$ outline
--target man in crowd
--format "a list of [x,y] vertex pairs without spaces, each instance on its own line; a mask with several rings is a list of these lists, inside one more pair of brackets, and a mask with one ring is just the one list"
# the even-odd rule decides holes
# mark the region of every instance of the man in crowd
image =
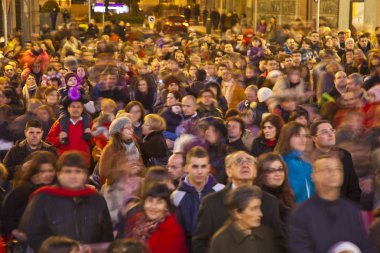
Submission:
[[180,220],[184,227],[189,248],[191,248],[191,239],[195,231],[197,223],[197,217],[201,200],[210,193],[217,192],[223,189],[224,185],[217,182],[214,177],[209,174],[211,169],[208,152],[203,147],[195,146],[186,154],[186,168],[187,176],[182,178],[176,191],[174,191],[171,197],[174,205],[178,208],[180,215]]
[[42,140],[43,133],[42,124],[37,120],[29,120],[26,125],[24,131],[25,139],[17,141],[15,145],[9,150],[4,159],[4,163],[9,173],[9,180],[12,180],[16,171],[18,166],[22,165],[26,157],[27,157],[32,153],[36,151],[42,151],[40,150],[48,151],[56,155],[55,147],[47,143]]
[[[229,217],[228,209],[225,204],[225,198],[230,190],[243,185],[252,185],[257,173],[256,169],[255,158],[243,151],[238,151],[227,156],[225,164],[227,174],[230,181],[230,184],[220,191],[209,195],[202,200],[198,216],[198,222],[192,242],[192,253],[206,253],[208,250],[209,244],[212,237],[218,229],[222,227],[224,223]],[[282,243],[283,243],[283,233],[279,213],[279,204],[277,199],[273,196],[267,193],[263,192],[261,209],[263,214],[262,223],[272,228]]]
[[181,153],[175,153],[171,155],[168,160],[168,166],[167,164],[168,173],[174,185],[177,187],[179,183],[182,176],[183,176],[185,172],[184,165],[185,167],[184,155]]
[[[90,163],[90,145],[92,140],[85,140],[82,138],[84,131],[82,125],[82,114],[84,110],[84,106],[81,100],[69,100],[67,108],[69,114],[70,120],[68,132],[63,132],[59,120],[56,120],[51,129],[48,135],[46,140],[54,145],[57,149],[59,155],[66,151],[73,150],[80,151],[86,158],[89,165]],[[68,142],[62,142],[67,138]]]
[[363,229],[359,211],[356,206],[344,199],[340,197],[341,188],[343,181],[343,165],[337,157],[328,155],[318,157],[314,162],[312,177],[316,191],[316,195],[306,201],[291,214],[288,221],[287,232],[287,245],[290,252],[297,253],[301,253],[351,252],[372,252],[370,246]]
[[350,153],[343,149],[336,146],[335,130],[332,126],[330,122],[326,120],[320,120],[313,123],[310,127],[310,131],[314,144],[314,148],[311,154],[312,160],[317,159],[318,156],[323,155],[335,155],[339,159],[343,166],[343,183],[341,187],[341,197],[343,197],[358,203],[360,202],[361,191],[359,185],[358,178],[356,174],[353,166],[353,162]]
[[248,152],[247,148],[244,144],[242,138],[243,134],[245,131],[245,127],[244,122],[241,118],[237,117],[231,117],[226,120],[226,124],[228,132],[228,141],[227,145],[231,147],[234,151],[239,151],[239,150]]
[[22,218],[20,227],[21,233],[25,233],[26,237],[21,235],[26,240],[26,244],[30,246],[37,253],[42,242],[50,236],[65,236],[85,244],[108,242],[113,241],[113,235],[111,219],[105,200],[95,189],[86,185],[88,174],[86,162],[81,154],[77,152],[67,152],[58,159],[57,172],[58,185],[42,187],[34,193]]

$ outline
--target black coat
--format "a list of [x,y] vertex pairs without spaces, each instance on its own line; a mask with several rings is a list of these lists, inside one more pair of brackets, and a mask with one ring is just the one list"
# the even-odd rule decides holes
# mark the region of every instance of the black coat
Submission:
[[287,245],[290,253],[326,253],[336,243],[345,241],[349,241],[358,246],[363,253],[372,252],[369,242],[364,231],[360,217],[360,210],[355,206],[349,202],[343,199],[339,199],[334,201],[329,201],[322,199],[317,194],[304,202],[289,216],[287,230]]
[[227,145],[234,151],[243,151],[248,152],[248,151],[241,138],[240,138],[237,140],[232,142],[228,142]]
[[2,231],[3,236],[6,238],[10,235],[12,230],[17,229],[22,216],[27,206],[30,194],[37,190],[41,185],[36,185],[30,182],[26,182],[28,183],[23,184],[9,192],[4,199],[2,211],[1,215]]
[[[228,209],[226,205],[226,197],[228,192],[231,188],[231,186],[227,186],[226,188],[218,192],[214,193],[208,195],[202,200],[198,215],[198,222],[196,230],[192,240],[192,253],[207,253],[211,239],[215,232],[220,229],[228,218],[229,218]],[[267,193],[263,192],[261,208],[263,214],[262,223],[273,229],[282,246],[284,242],[284,233],[282,229],[279,211],[279,204],[277,199],[273,196]]]
[[81,243],[88,244],[104,242],[109,242],[113,240],[112,222],[105,199],[97,193],[89,195],[84,195],[73,197],[69,197],[62,195],[57,195],[46,192],[41,192],[33,197],[29,203],[21,221],[20,229],[26,233],[28,239],[27,242],[36,253],[44,240],[51,236],[66,236]]
[[54,146],[42,141],[41,148],[37,150],[30,150],[29,145],[28,146],[26,140],[22,140],[17,142],[16,143],[8,152],[5,157],[3,162],[6,167],[8,170],[9,174],[8,179],[12,181],[15,171],[16,173],[17,166],[22,164],[27,156],[36,151],[48,151],[57,156],[56,150]]
[[[361,190],[359,184],[358,178],[354,168],[351,154],[347,151],[341,148],[336,147],[330,152],[337,152],[339,158],[343,166],[343,173],[344,177],[343,180],[343,184],[341,187],[341,196],[350,200],[357,203],[360,203],[361,194]],[[321,152],[316,148],[310,153],[310,158],[313,160],[319,156],[325,154]]]
[[161,112],[161,116],[165,119],[166,123],[166,131],[173,133],[176,133],[176,129],[183,121],[183,116],[180,114],[176,114],[172,111],[172,107],[168,107]]
[[251,151],[251,155],[255,157],[259,157],[260,155],[266,153],[271,152],[273,151],[275,146],[273,146],[271,147],[267,145],[265,138],[261,137],[258,137],[253,141]]
[[144,137],[142,143],[140,144],[142,155],[144,162],[145,166],[149,164],[149,160],[153,158],[164,158],[166,157],[168,152],[168,148],[164,137],[162,133],[163,132],[153,132]]

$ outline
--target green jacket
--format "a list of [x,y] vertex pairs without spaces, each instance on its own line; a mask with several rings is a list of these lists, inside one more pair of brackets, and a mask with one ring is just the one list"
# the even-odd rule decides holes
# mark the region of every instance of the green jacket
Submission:
[[246,253],[277,253],[282,252],[280,246],[273,230],[266,225],[262,225],[252,230],[252,234],[246,234],[237,227],[233,221],[227,221],[222,228],[217,231],[213,237],[209,251],[209,253],[229,253],[233,252]]

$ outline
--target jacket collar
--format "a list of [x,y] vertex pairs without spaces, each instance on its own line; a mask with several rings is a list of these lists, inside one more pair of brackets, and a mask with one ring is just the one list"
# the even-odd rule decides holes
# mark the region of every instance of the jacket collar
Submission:
[[[194,187],[189,184],[189,176],[187,175],[183,177],[182,177],[180,181],[179,189],[184,190],[190,192],[198,192]],[[207,181],[200,192],[207,192],[217,183],[213,176],[209,175],[208,176]]]
[[247,238],[257,239],[264,239],[265,236],[261,228],[260,227],[250,230],[251,231],[244,230],[237,224],[235,223],[237,222],[230,221],[229,225],[228,225],[227,229],[230,233],[231,234],[234,241],[238,244],[242,244]]

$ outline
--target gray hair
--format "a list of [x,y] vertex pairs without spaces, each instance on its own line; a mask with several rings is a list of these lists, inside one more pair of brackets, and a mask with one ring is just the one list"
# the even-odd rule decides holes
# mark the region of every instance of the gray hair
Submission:
[[362,75],[358,73],[353,73],[349,75],[348,78],[352,80],[353,80],[356,85],[362,85],[364,83],[364,79]]

